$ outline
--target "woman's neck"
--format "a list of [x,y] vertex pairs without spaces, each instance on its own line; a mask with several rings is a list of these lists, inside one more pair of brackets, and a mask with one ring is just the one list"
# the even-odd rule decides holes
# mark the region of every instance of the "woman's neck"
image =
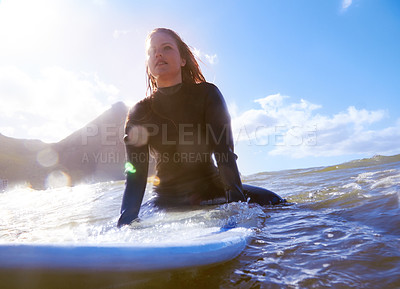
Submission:
[[160,77],[156,78],[157,87],[159,88],[170,87],[174,86],[180,83],[182,83],[182,78],[181,74],[179,74],[175,77],[164,77],[158,76]]
[[169,95],[173,94],[180,90],[180,89],[182,86],[182,82],[177,84],[176,84],[172,86],[166,87],[159,87],[157,90],[161,92],[162,94]]

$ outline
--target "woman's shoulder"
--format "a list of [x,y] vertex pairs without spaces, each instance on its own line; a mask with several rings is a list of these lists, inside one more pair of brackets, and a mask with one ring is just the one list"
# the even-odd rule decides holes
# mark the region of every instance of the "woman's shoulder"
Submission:
[[198,83],[189,84],[192,85],[194,87],[201,89],[217,89],[217,86],[215,84],[208,82],[202,82]]
[[213,95],[220,96],[221,93],[220,92],[218,88],[215,84],[208,82],[202,82],[200,83],[194,83],[186,84],[186,87],[190,90],[203,94],[207,95],[208,96]]
[[131,107],[128,113],[128,118],[131,120],[139,120],[145,118],[149,113],[151,109],[151,97],[146,97],[136,103],[135,105]]

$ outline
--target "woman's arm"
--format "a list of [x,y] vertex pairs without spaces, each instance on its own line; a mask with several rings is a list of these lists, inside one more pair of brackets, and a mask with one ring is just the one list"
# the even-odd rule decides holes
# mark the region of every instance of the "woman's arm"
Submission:
[[224,100],[222,95],[216,86],[210,85],[207,101],[206,116],[206,131],[208,140],[212,141],[214,152],[214,156],[218,166],[220,176],[225,188],[229,202],[236,201],[246,201],[243,192],[242,186],[236,162],[237,157],[234,153],[234,149],[230,115],[229,114]]
[[140,208],[143,198],[147,182],[149,157],[148,146],[146,145],[140,147],[136,147],[132,145],[126,145],[127,154],[127,158],[132,167],[126,171],[126,182],[121,209],[121,215],[118,221],[117,227],[129,224],[138,217]]
[[125,138],[124,138],[127,156],[127,161],[130,163],[126,170],[126,183],[121,208],[121,215],[118,221],[117,227],[129,224],[138,217],[140,208],[143,198],[147,182],[149,159],[149,149],[147,143],[147,139],[143,139],[143,130],[146,130],[141,126],[134,123],[142,114],[143,110],[140,104],[134,107],[129,114],[125,130]]

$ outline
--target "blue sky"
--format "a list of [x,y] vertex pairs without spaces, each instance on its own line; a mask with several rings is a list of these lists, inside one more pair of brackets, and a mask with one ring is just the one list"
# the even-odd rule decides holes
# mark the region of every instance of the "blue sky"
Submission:
[[214,1],[122,1],[98,0],[94,1],[62,0],[48,1],[0,0],[0,133],[11,137],[40,139],[47,142],[59,141],[87,123],[119,100],[131,105],[145,96],[144,41],[147,33],[156,27],[173,28],[191,46],[202,61],[202,68],[207,80],[216,84],[224,95],[232,116],[239,167],[243,174],[268,171],[335,164],[378,154],[400,154],[400,3],[395,0],[351,0]]

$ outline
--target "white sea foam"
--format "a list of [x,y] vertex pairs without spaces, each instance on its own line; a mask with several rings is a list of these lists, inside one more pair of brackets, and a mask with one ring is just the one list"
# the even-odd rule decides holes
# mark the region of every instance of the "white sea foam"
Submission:
[[342,188],[346,189],[355,190],[361,190],[362,188],[359,184],[355,183],[348,183],[350,184],[343,185]]
[[374,176],[380,172],[363,172],[365,173],[358,174],[357,177],[355,177],[356,182],[359,183],[368,183],[373,181],[374,180]]
[[[190,210],[162,210],[146,204],[142,209],[139,222],[135,222],[130,226],[126,226],[117,230],[116,225],[119,213],[123,188],[123,183],[98,183],[100,184],[76,186],[72,188],[68,187],[38,191],[27,189],[19,189],[0,194],[0,243],[76,243],[80,244],[91,243],[147,243],[191,239],[217,227],[248,223],[252,226],[257,226],[257,217],[264,213],[259,207],[250,205],[246,203],[237,203],[214,206],[201,207]],[[147,191],[145,201],[152,197]]]
[[387,188],[400,185],[400,174],[395,174],[397,175],[392,175],[384,177],[381,179],[375,180],[371,186],[371,189],[382,188]]

